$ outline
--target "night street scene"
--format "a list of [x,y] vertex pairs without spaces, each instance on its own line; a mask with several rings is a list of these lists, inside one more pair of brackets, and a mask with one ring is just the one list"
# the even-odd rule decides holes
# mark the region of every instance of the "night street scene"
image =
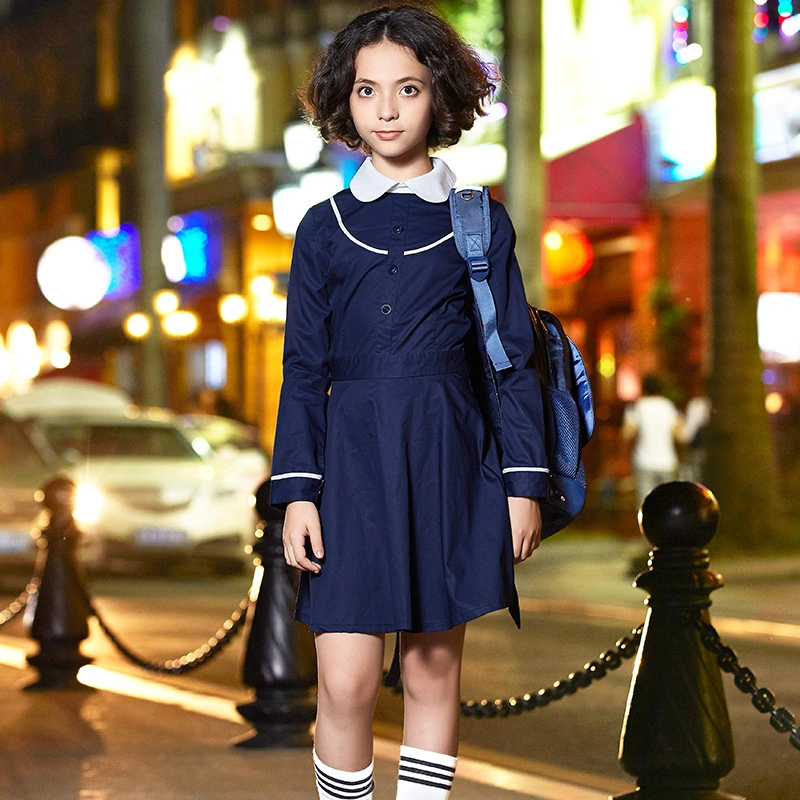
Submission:
[[0,0],[0,796],[0,800],[690,800],[800,800],[800,0]]

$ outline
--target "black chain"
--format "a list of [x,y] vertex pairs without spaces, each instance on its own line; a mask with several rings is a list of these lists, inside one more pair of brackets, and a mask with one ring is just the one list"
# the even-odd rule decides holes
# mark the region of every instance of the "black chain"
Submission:
[[722,671],[732,674],[735,686],[743,693],[750,695],[753,706],[761,713],[770,715],[769,722],[773,729],[779,733],[790,733],[789,740],[793,747],[800,750],[800,730],[796,724],[794,715],[785,707],[776,708],[776,698],[768,688],[759,688],[755,674],[748,668],[741,665],[734,650],[723,644],[716,629],[701,616],[701,612],[692,612],[691,616],[701,633],[701,641],[705,647],[716,655],[717,663]]
[[468,717],[483,718],[504,717],[543,707],[567,695],[575,694],[578,689],[587,687],[622,665],[623,661],[632,658],[640,646],[643,624],[632,631],[630,636],[623,637],[616,642],[615,647],[601,653],[598,658],[584,665],[583,669],[572,673],[564,680],[556,681],[551,687],[541,689],[537,692],[503,699],[476,701],[472,700],[461,703],[461,715]]
[[201,646],[176,659],[154,662],[144,659],[125,646],[109,627],[93,605],[90,612],[95,616],[100,627],[118,651],[134,665],[154,673],[179,675],[197,668],[208,661],[222,650],[241,629],[245,623],[250,601],[248,597],[240,602],[238,607],[223,624],[220,629]]
[[125,646],[109,627],[94,605],[81,576],[76,573],[75,577],[82,592],[89,611],[96,619],[100,627],[118,651],[134,665],[153,673],[179,675],[190,671],[207,662],[221,651],[244,626],[255,587],[255,579],[248,596],[241,601],[236,609],[222,625],[219,630],[202,645],[178,658],[154,662],[141,657]]
[[38,593],[39,585],[39,579],[33,578],[28,584],[21,594],[6,608],[0,612],[0,628],[15,619],[27,606],[32,597]]

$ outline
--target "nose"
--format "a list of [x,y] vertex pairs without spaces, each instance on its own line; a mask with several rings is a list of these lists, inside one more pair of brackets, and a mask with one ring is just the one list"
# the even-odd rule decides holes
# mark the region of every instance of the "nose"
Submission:
[[396,119],[398,115],[395,100],[393,96],[389,95],[384,97],[381,102],[378,115],[381,121],[390,121]]

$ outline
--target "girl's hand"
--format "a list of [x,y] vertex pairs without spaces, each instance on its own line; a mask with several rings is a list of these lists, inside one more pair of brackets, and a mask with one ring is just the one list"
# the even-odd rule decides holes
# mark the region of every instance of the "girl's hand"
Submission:
[[508,503],[513,543],[514,563],[518,564],[528,559],[541,542],[542,522],[538,498],[517,497],[508,497]]
[[284,557],[287,564],[298,569],[315,573],[319,573],[321,569],[320,565],[310,560],[306,555],[306,538],[310,539],[312,550],[317,558],[322,558],[324,554],[319,513],[315,504],[308,501],[295,501],[287,505],[283,530]]

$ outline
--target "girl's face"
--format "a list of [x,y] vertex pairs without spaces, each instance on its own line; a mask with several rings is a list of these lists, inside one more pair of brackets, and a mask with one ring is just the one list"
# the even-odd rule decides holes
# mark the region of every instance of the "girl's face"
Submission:
[[355,61],[355,79],[350,98],[350,108],[353,121],[361,138],[370,148],[374,165],[387,176],[403,180],[428,172],[430,168],[427,139],[433,118],[431,76],[430,70],[419,62],[409,49],[387,41],[360,49]]

